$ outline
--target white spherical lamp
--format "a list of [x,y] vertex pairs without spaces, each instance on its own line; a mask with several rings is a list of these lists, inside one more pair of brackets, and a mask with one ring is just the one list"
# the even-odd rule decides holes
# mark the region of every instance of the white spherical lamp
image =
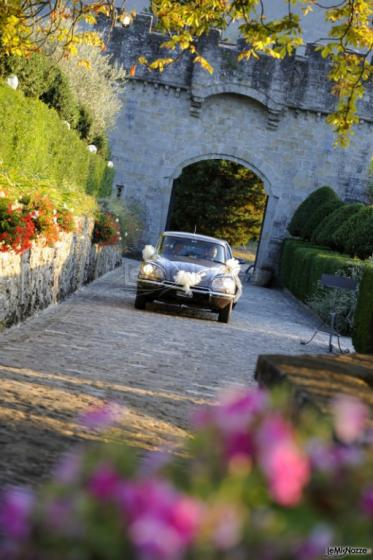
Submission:
[[6,82],[8,86],[15,90],[18,88],[19,82],[18,78],[16,75],[12,74],[7,77]]
[[90,153],[97,153],[97,147],[95,145],[91,144],[90,146],[89,144],[87,148]]
[[114,167],[114,163],[112,161],[108,161],[107,163],[107,167],[109,168],[113,168]]

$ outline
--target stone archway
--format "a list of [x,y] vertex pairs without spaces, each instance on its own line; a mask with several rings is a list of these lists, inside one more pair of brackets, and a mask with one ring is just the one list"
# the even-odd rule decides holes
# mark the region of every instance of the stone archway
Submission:
[[[329,185],[344,199],[365,200],[372,147],[373,112],[366,97],[359,105],[360,125],[347,151],[334,147],[334,135],[324,118],[333,110],[334,101],[327,78],[328,64],[311,44],[307,47],[305,56],[288,57],[283,62],[264,57],[257,61],[236,62],[241,47],[220,43],[218,33],[213,32],[202,39],[198,50],[214,65],[214,73],[210,76],[186,56],[162,73],[151,73],[139,66],[126,86],[123,96],[123,107],[111,136],[112,156],[116,170],[115,184],[121,187],[121,198],[126,205],[133,201],[142,208],[144,222],[141,243],[154,243],[165,226],[173,182],[183,167],[197,161],[214,158],[236,161],[253,170],[262,180],[269,198],[257,264],[258,268],[276,269],[282,240],[287,235],[287,225],[296,207],[310,192],[323,185]],[[113,28],[110,45],[111,53],[128,69],[137,63],[138,56],[145,52],[154,59],[161,56],[162,36],[151,31],[151,16],[143,14],[137,17],[129,29]]]
[[266,175],[252,163],[235,155],[227,154],[205,153],[182,161],[176,166],[171,176],[167,178],[168,184],[167,190],[169,194],[168,202],[166,198],[162,218],[162,222],[164,223],[163,230],[167,224],[174,182],[181,174],[183,169],[200,161],[213,160],[227,160],[237,163],[250,170],[262,181],[267,198],[266,208],[263,216],[263,220],[261,228],[260,241],[258,247],[256,258],[256,272],[255,277],[257,283],[261,283],[261,270],[268,268],[273,269],[276,264],[270,251],[273,253],[273,242],[272,237],[273,217],[275,213],[279,197],[273,194],[273,190],[270,181]]

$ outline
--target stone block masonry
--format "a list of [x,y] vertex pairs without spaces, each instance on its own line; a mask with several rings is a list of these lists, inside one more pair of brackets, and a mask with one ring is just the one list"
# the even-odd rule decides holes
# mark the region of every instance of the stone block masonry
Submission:
[[[373,86],[367,83],[366,95],[357,108],[360,119],[348,150],[334,147],[335,137],[325,118],[334,108],[336,100],[330,91],[330,84],[327,78],[329,64],[312,45],[308,45],[304,56],[296,55],[279,61],[265,56],[240,63],[236,59],[244,44],[231,45],[221,42],[219,33],[214,31],[200,40],[199,50],[214,67],[212,76],[193,63],[191,56],[186,54],[162,73],[151,72],[137,63],[135,76],[130,78],[123,91],[123,107],[111,136],[112,156],[116,170],[115,184],[121,186],[120,194],[125,204],[133,202],[143,210],[144,227],[140,243],[155,243],[159,234],[166,226],[173,183],[185,166],[205,159],[225,159],[237,162],[253,170],[262,180],[269,199],[257,259],[257,269],[276,269],[282,241],[287,234],[287,225],[297,205],[315,189],[325,185],[331,186],[343,200],[366,200],[369,168],[373,149]],[[152,60],[167,54],[160,46],[165,38],[151,29],[151,16],[141,13],[129,28],[115,27],[111,33],[110,49],[115,58],[129,70],[142,54]]]
[[121,265],[121,248],[117,246],[104,246],[92,245],[91,238],[93,227],[93,219],[81,218],[78,222],[77,232],[66,234],[61,234],[60,239],[53,247],[46,247],[40,243],[35,243],[30,250],[21,255],[17,255],[13,253],[0,253],[0,329],[16,323],[33,314],[37,311],[59,301],[76,290],[85,283],[89,282]]

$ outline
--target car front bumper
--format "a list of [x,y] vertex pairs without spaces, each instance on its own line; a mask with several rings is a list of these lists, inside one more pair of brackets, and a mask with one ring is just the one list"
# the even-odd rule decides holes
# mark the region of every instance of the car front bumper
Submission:
[[209,309],[214,311],[218,311],[225,308],[229,303],[234,302],[236,296],[232,295],[213,291],[207,288],[191,288],[191,295],[186,294],[182,287],[170,282],[160,282],[142,279],[138,279],[137,284],[137,289],[138,293],[147,297],[151,300],[155,300],[165,302],[183,304],[188,306]]

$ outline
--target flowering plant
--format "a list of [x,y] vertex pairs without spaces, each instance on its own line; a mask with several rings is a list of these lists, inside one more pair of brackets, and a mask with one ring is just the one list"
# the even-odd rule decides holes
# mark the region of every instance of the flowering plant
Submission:
[[4,252],[13,251],[20,254],[29,249],[31,246],[32,241],[35,237],[35,226],[30,213],[26,212],[21,205],[15,204],[8,198],[4,196],[0,198],[0,252]]
[[93,233],[93,243],[97,243],[101,245],[112,245],[117,243],[121,240],[120,231],[119,220],[110,212],[104,211],[106,212],[100,212],[96,217]]
[[[321,558],[330,545],[372,546],[373,492],[373,465],[372,448],[367,445],[367,409],[353,398],[340,396],[333,403],[333,425],[309,412],[297,420],[297,431],[290,417],[291,407],[283,400],[279,403],[260,389],[225,395],[219,405],[200,409],[194,416],[195,436],[191,438],[186,459],[182,460],[166,452],[149,455],[139,461],[125,448],[106,445],[77,449],[64,457],[55,470],[53,480],[43,488],[38,497],[26,488],[14,488],[6,491],[0,503],[0,525],[3,536],[2,549],[5,559],[102,560],[238,560],[252,558],[263,560],[309,560]],[[88,411],[80,420],[95,431],[106,428],[120,417],[120,408],[105,406],[100,409]],[[315,424],[320,427],[315,435]]]
[[74,227],[73,217],[70,211],[64,208],[55,208],[48,196],[36,193],[32,193],[32,195],[22,195],[17,201],[8,196],[5,192],[0,191],[0,252],[7,252],[12,251],[16,253],[21,254],[31,248],[32,241],[38,238],[44,241],[47,245],[52,246],[58,239],[60,231],[72,231]]

